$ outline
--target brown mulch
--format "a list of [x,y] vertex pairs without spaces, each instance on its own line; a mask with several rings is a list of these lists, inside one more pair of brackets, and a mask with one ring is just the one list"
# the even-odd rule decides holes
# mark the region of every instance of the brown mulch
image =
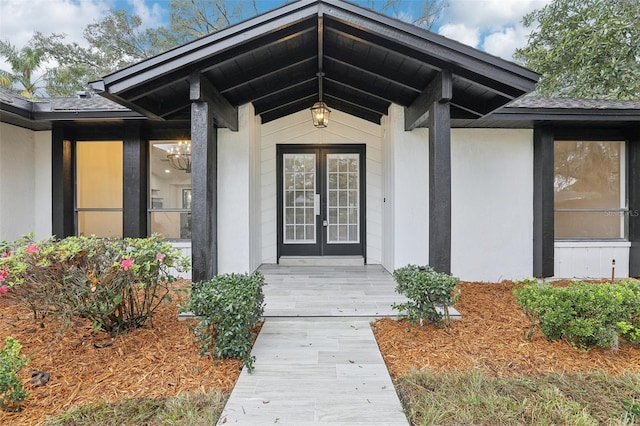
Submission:
[[[23,345],[21,354],[30,356],[30,363],[21,373],[30,396],[24,401],[22,411],[18,413],[6,413],[0,409],[0,424],[33,425],[40,423],[48,416],[56,415],[72,407],[82,406],[100,401],[115,402],[126,398],[174,396],[186,392],[204,392],[214,390],[231,392],[243,364],[237,360],[222,360],[214,362],[210,357],[200,356],[199,344],[192,331],[195,321],[179,321],[177,303],[180,297],[175,297],[172,303],[159,307],[153,318],[153,327],[146,326],[118,336],[110,346],[98,349],[93,344],[102,345],[111,341],[110,335],[103,333],[93,334],[91,324],[76,321],[61,336],[55,324],[46,321],[44,329],[34,322],[30,310],[5,296],[0,296],[0,349],[4,346],[5,336],[13,336]],[[31,368],[50,373],[50,380],[45,386],[33,387],[29,381]],[[178,285],[189,285],[189,281],[181,281]]]
[[462,295],[456,307],[462,314],[462,319],[453,321],[451,327],[439,329],[431,325],[420,327],[413,326],[405,320],[381,319],[374,324],[374,332],[383,356],[392,375],[397,378],[413,370],[426,370],[434,372],[464,371],[477,369],[493,376],[515,376],[534,375],[553,372],[566,373],[601,371],[615,375],[628,371],[640,372],[640,346],[622,342],[617,350],[594,348],[587,352],[574,349],[569,343],[562,341],[548,342],[538,329],[530,341],[525,340],[525,335],[529,328],[529,321],[515,302],[512,292],[514,285],[510,281],[497,284],[464,282],[460,284]]
[[[101,401],[113,402],[127,398],[172,396],[187,392],[219,390],[230,393],[240,372],[242,362],[235,360],[214,361],[199,354],[199,346],[190,328],[194,321],[177,321],[177,300],[159,309],[154,317],[154,327],[145,327],[117,337],[111,346],[100,349],[93,347],[111,341],[105,333],[94,334],[89,324],[76,322],[60,336],[55,325],[47,322],[44,329],[35,324],[29,310],[5,296],[0,296],[0,348],[4,343],[5,336],[11,335],[23,344],[22,355],[30,355],[30,364],[21,373],[30,396],[24,401],[22,413],[7,413],[0,410],[0,425],[34,425],[43,422],[46,417],[58,414],[68,409]],[[439,329],[432,326],[416,327],[403,320],[383,319],[374,323],[374,331],[381,351],[393,376],[398,378],[410,371],[424,369],[440,372],[480,369],[495,376],[518,376],[552,372],[566,373],[599,370],[614,374],[630,370],[640,372],[640,346],[623,343],[617,351],[596,348],[586,352],[578,351],[565,342],[548,342],[538,331],[530,342],[523,339],[530,323],[515,303],[512,293],[513,283],[505,282],[499,284],[461,283],[462,296],[456,308],[464,315],[447,329]],[[29,382],[29,368],[34,368],[51,374],[51,380],[45,386],[33,387]],[[190,285],[187,280],[179,285]]]

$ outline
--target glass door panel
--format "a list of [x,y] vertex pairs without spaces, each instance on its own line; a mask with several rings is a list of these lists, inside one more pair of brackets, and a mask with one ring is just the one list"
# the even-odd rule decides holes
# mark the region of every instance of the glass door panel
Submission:
[[327,244],[358,244],[360,240],[360,218],[359,209],[360,187],[360,167],[359,162],[361,156],[357,153],[338,153],[334,154],[328,153],[326,157],[327,181]]
[[312,153],[292,153],[283,155],[283,244],[316,244],[316,215],[318,208],[316,193],[316,155]]

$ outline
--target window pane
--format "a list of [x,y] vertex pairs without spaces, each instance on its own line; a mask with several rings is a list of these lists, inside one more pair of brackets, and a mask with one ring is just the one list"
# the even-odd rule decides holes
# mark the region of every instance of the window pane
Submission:
[[624,142],[601,142],[561,141],[554,144],[554,159],[555,177],[554,181],[555,197],[555,208],[621,208],[621,154],[624,148]]
[[150,178],[150,196],[151,208],[156,209],[173,209],[179,208],[191,209],[191,174],[183,170],[178,170],[171,167],[167,160],[167,151],[178,144],[173,141],[163,141],[151,143]]
[[122,212],[80,211],[77,213],[78,221],[78,235],[85,236],[95,235],[99,237],[103,237],[122,238],[122,231],[123,227]]
[[589,211],[589,209],[601,210],[606,209],[621,209],[626,207],[624,190],[625,180],[623,165],[625,142],[575,141],[556,141],[554,145],[554,171],[555,238],[564,239],[615,239],[624,237],[624,221],[619,212],[613,211]]
[[151,225],[151,233],[157,233],[166,239],[191,239],[191,214],[184,212],[168,212],[156,211],[150,213]]
[[623,224],[625,212],[562,212],[555,212],[555,238],[564,239],[615,239],[624,238],[623,230],[624,228]]
[[76,177],[77,193],[76,204],[77,208],[122,208],[123,190],[123,155],[122,142],[77,142],[76,147]]

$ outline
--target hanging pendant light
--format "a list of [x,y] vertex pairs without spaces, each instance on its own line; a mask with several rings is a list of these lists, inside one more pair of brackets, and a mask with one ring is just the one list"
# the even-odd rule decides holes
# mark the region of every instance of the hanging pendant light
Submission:
[[328,107],[326,103],[322,99],[323,91],[322,78],[325,74],[321,71],[317,72],[318,80],[318,85],[319,101],[314,104],[310,109],[312,117],[313,125],[317,128],[325,128],[328,126],[329,118],[331,111]]
[[311,112],[313,124],[316,128],[325,128],[327,127],[331,110],[327,106],[324,102],[320,101],[314,104],[311,108]]

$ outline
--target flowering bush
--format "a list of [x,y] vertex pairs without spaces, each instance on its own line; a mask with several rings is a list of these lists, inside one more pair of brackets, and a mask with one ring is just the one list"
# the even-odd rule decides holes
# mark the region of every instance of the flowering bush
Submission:
[[92,237],[69,237],[61,240],[47,239],[37,242],[33,242],[33,234],[16,241],[0,245],[0,284],[4,289],[1,293],[8,293],[30,306],[36,319],[43,320],[48,313],[69,320],[75,316],[90,319],[96,328],[115,334],[126,329],[138,327],[151,319],[154,310],[169,297],[169,284],[177,279],[173,273],[188,270],[189,263],[179,250],[159,237],[114,239]]

